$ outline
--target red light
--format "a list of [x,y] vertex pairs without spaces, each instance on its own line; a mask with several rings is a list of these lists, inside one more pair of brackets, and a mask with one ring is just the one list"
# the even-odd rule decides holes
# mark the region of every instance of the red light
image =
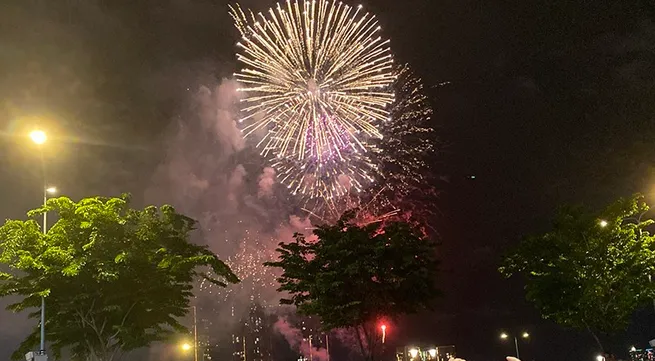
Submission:
[[381,324],[381,329],[384,330],[386,330],[387,327],[384,323],[382,326]]

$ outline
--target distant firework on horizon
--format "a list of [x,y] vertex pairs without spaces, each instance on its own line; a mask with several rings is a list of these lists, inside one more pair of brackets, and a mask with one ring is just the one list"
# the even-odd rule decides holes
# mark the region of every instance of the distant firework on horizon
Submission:
[[305,198],[319,198],[327,200],[346,195],[352,190],[360,191],[368,187],[375,178],[376,164],[370,161],[371,144],[383,137],[380,124],[389,121],[389,107],[394,100],[393,83],[396,77],[393,71],[393,61],[388,41],[379,36],[380,28],[375,16],[364,12],[361,6],[354,8],[340,2],[324,0],[289,0],[266,13],[248,16],[238,7],[231,7],[231,14],[242,36],[237,57],[244,69],[235,74],[246,95],[242,102],[243,136],[261,139],[257,145],[263,156],[269,158],[278,175],[278,180],[293,192]]

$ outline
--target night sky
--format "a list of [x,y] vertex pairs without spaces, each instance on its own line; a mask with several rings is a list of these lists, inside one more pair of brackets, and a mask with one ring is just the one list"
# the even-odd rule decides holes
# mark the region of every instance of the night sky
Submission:
[[[472,361],[501,360],[513,351],[512,344],[499,342],[499,331],[529,331],[533,337],[529,344],[521,345],[525,360],[593,360],[594,340],[587,334],[563,329],[542,319],[524,299],[521,280],[503,280],[496,270],[501,253],[523,235],[547,230],[553,210],[562,203],[584,203],[598,208],[620,197],[641,191],[655,205],[655,4],[648,0],[604,1],[545,0],[499,1],[448,0],[361,0],[364,5],[378,15],[398,61],[409,63],[428,85],[435,110],[434,120],[442,141],[432,169],[448,181],[440,185],[439,216],[434,219],[441,237],[442,285],[445,294],[431,314],[408,318],[389,332],[394,342],[431,342],[456,345],[460,356]],[[0,3],[0,218],[18,218],[40,202],[40,170],[34,148],[22,136],[36,124],[49,129],[54,143],[46,153],[49,177],[72,198],[132,192],[137,202],[146,202],[162,166],[171,156],[171,136],[200,86],[214,87],[235,71],[234,44],[238,36],[227,13],[227,2],[215,0],[10,0]],[[629,330],[611,339],[612,351],[622,356],[632,344],[642,346],[655,337],[655,314],[647,308],[637,313]],[[22,317],[0,311],[0,359],[6,359],[27,329]],[[265,0],[248,0],[241,4],[264,10],[274,2]]]

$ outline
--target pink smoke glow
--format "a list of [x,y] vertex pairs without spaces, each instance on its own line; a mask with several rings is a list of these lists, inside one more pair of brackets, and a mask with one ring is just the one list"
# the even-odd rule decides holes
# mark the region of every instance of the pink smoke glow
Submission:
[[263,171],[259,178],[259,189],[258,196],[259,198],[266,197],[271,197],[273,194],[273,187],[276,181],[275,179],[276,173],[274,169],[270,167],[266,167]]
[[327,349],[314,347],[314,345],[310,346],[309,340],[303,338],[302,333],[300,330],[292,326],[285,317],[279,317],[277,321],[274,325],[274,330],[283,336],[292,349],[298,352],[306,358],[309,359],[319,361],[328,361],[329,357]]

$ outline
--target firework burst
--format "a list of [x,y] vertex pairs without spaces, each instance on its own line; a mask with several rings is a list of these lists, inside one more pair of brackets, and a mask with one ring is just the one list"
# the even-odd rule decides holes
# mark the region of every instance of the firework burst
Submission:
[[425,190],[432,182],[433,173],[429,165],[434,159],[437,144],[439,144],[432,122],[433,110],[426,94],[422,81],[412,71],[407,64],[396,68],[395,73],[397,77],[394,87],[397,97],[391,109],[390,121],[380,124],[380,130],[384,138],[377,140],[371,149],[376,163],[378,185],[386,188],[387,193],[394,193],[392,198],[400,199],[419,189]]
[[379,35],[380,28],[374,16],[363,11],[361,6],[354,8],[340,2],[325,0],[287,0],[285,5],[279,4],[267,13],[247,16],[239,7],[232,8],[231,13],[243,38],[239,45],[238,59],[243,65],[243,69],[235,75],[246,95],[243,101],[243,131],[246,138],[256,135],[261,139],[257,145],[263,155],[271,158],[281,181],[295,193],[301,193],[309,197],[330,198],[346,194],[345,177],[353,188],[362,189],[373,180],[374,164],[369,161],[370,143],[383,137],[378,125],[389,119],[388,106],[395,100],[392,85],[395,78],[389,42]]
[[[329,221],[337,219],[345,210],[359,208],[365,213],[372,215],[394,215],[411,210],[425,212],[431,211],[432,196],[436,194],[434,174],[431,167],[439,143],[431,120],[433,112],[422,82],[407,65],[396,67],[394,72],[397,79],[393,86],[396,98],[390,110],[390,120],[380,124],[379,128],[384,137],[371,142],[365,158],[351,164],[355,169],[366,170],[366,177],[371,180],[362,187],[363,192],[351,192],[343,191],[338,197],[331,199],[306,199],[305,210],[311,214]],[[322,187],[330,187],[329,183]],[[338,182],[332,179],[331,183]]]

